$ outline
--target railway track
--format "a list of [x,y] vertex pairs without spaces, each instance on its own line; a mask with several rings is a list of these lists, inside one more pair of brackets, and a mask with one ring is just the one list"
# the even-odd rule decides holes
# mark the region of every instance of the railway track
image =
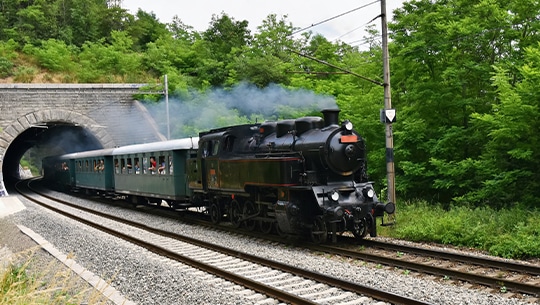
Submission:
[[461,281],[490,287],[500,292],[508,292],[521,293],[540,298],[540,270],[538,266],[504,262],[492,259],[460,254],[385,243],[370,240],[366,240],[364,246],[369,247],[377,247],[382,251],[369,251],[354,249],[346,247],[323,245],[313,245],[307,246],[312,250],[351,258],[399,268],[405,270],[434,275],[444,279]]
[[[232,282],[269,297],[286,303],[297,304],[362,304],[370,298],[396,304],[430,304],[422,301],[417,300],[321,274],[212,244],[186,236],[180,235],[121,218],[52,198],[43,199],[44,195],[36,195],[30,189],[27,183],[18,187],[20,193],[28,199],[65,216],[130,242],[167,258],[183,263]],[[78,210],[71,212],[49,201],[53,200]],[[101,220],[93,221],[94,216]],[[81,215],[80,211],[84,211],[85,215]],[[86,213],[94,215],[90,218]],[[118,223],[111,226],[111,222]]]
[[[491,288],[496,292],[504,293],[508,292],[525,294],[534,298],[540,298],[540,266],[471,255],[458,253],[383,242],[377,240],[367,239],[359,242],[353,237],[339,236],[337,245],[316,245],[296,240],[291,241],[294,245],[323,253],[370,262],[425,274],[433,275],[445,280],[461,281]],[[214,229],[222,230],[278,242],[283,242],[283,238],[276,236],[271,236],[257,232],[250,232],[232,227],[216,225],[203,221],[182,218],[183,221],[187,221],[210,227]],[[170,216],[166,208],[162,214],[158,207],[154,207],[156,214]]]
[[373,240],[366,240],[361,244],[367,247],[384,249],[385,250],[390,250],[401,253],[408,253],[428,257],[432,257],[440,259],[445,259],[451,261],[465,263],[485,267],[529,274],[535,276],[540,276],[540,266],[531,264],[517,263],[512,261],[495,259],[475,256],[468,254],[463,254],[431,249],[420,248],[406,245],[402,245],[379,241]]
[[[414,271],[419,273],[433,275],[445,280],[460,281],[491,288],[495,292],[507,293],[508,292],[525,294],[534,298],[540,298],[540,266],[471,255],[389,243],[368,239],[359,242],[353,237],[339,236],[337,245],[316,245],[296,240],[292,241],[293,245],[323,253],[360,260],[402,269],[406,271]],[[274,242],[283,242],[283,238],[255,232],[249,232],[244,230],[226,226],[219,226],[203,221],[182,218],[183,221],[188,221],[213,228],[264,239],[270,240]],[[163,214],[158,207],[154,207],[156,214],[168,216],[167,208]]]

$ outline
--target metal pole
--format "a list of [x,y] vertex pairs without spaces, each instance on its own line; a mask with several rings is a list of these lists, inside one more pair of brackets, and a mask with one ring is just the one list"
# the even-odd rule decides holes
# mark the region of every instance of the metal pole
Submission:
[[[384,101],[385,111],[392,108],[391,102],[390,71],[388,45],[388,34],[386,8],[386,0],[381,0],[382,43],[383,59],[383,71]],[[395,192],[395,179],[394,162],[393,141],[392,122],[386,124],[385,128],[386,142],[386,154],[388,194],[388,201],[391,202],[396,203]]]
[[168,80],[167,75],[164,75],[164,81],[165,95],[166,111],[166,115],[167,133],[167,140],[171,139],[170,138],[170,126],[169,111],[168,92]]

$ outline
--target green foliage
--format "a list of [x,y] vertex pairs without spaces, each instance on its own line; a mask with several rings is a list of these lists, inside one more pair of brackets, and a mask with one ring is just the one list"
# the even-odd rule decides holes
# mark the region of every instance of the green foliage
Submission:
[[284,69],[286,67],[279,58],[266,54],[259,57],[250,57],[242,56],[236,57],[233,63],[237,73],[227,82],[231,85],[239,81],[244,81],[248,80],[255,84],[259,87],[263,88],[273,83],[288,84],[289,81]]
[[[399,174],[397,189],[407,198],[421,198],[443,202],[447,205],[452,202],[476,206],[487,204],[501,207],[525,200],[531,203],[538,195],[535,174],[538,170],[533,147],[537,147],[536,125],[537,107],[530,104],[534,99],[521,100],[520,93],[511,88],[524,76],[522,64],[535,61],[527,58],[528,47],[535,47],[539,40],[535,30],[540,24],[535,18],[539,8],[537,3],[524,4],[518,1],[462,1],[458,0],[442,1],[409,1],[395,12],[394,23],[390,25],[393,33],[392,55],[393,97],[400,119],[395,125],[397,170]],[[525,11],[528,4],[532,10]]]
[[[496,67],[493,82],[498,94],[498,99],[492,105],[491,113],[473,115],[474,123],[487,133],[487,142],[480,158],[477,162],[476,173],[481,178],[482,184],[475,190],[459,198],[462,201],[481,201],[500,205],[500,202],[522,202],[533,206],[537,206],[537,199],[540,195],[538,179],[540,178],[538,171],[540,167],[539,154],[537,148],[540,141],[536,119],[539,109],[538,100],[533,97],[536,93],[536,89],[530,85],[538,81],[537,72],[529,73],[534,65],[539,66],[540,52],[538,48],[528,48],[526,54],[525,61],[529,63],[519,69],[524,77],[522,81],[513,86],[506,69]],[[535,67],[533,71],[539,71]]]
[[183,74],[187,77],[196,73],[200,60],[199,56],[189,41],[187,41],[165,36],[160,38],[154,42],[148,44],[146,52],[143,55],[143,66],[153,74],[159,76],[172,73]]
[[17,46],[16,42],[12,39],[6,41],[0,41],[0,77],[8,77],[12,75],[14,66],[13,60],[14,60],[18,57],[16,51]]
[[212,20],[208,29],[202,33],[202,37],[206,51],[206,60],[203,66],[204,72],[200,75],[213,86],[219,86],[225,83],[228,77],[227,65],[225,63],[231,61],[235,56],[237,50],[242,50],[252,40],[247,20],[237,21],[223,12],[220,16],[213,15]]
[[[141,75],[142,57],[137,53],[131,51],[132,42],[125,32],[112,32],[112,43],[109,45],[102,41],[94,43],[89,42],[84,45],[79,55],[79,60],[80,68],[78,69],[79,77],[83,82],[97,82],[104,81],[104,77],[116,75],[120,80],[127,81],[127,80],[134,81],[138,80],[137,76]],[[113,82],[116,80],[111,78],[108,82]]]
[[128,24],[127,31],[134,43],[134,49],[137,51],[142,51],[146,50],[148,43],[153,42],[157,40],[161,37],[170,35],[165,25],[159,22],[157,18],[154,13],[148,13],[143,11],[139,9],[137,13],[135,19],[130,19]]
[[20,165],[24,168],[25,168],[29,169],[34,176],[39,176],[40,172],[40,168],[34,164],[38,164],[42,161],[41,160],[38,156],[38,158],[32,158],[26,154],[25,154],[21,160],[20,161]]
[[36,75],[37,74],[37,70],[35,68],[31,67],[24,66],[20,66],[15,69],[14,76],[14,81],[24,83],[31,83]]
[[536,209],[529,209],[523,206],[516,206],[511,208],[496,210],[488,207],[474,208],[455,206],[445,209],[438,205],[433,205],[423,201],[403,203],[398,206],[398,218],[396,226],[390,229],[385,229],[383,234],[387,234],[399,238],[422,242],[432,242],[464,247],[471,247],[486,251],[493,255],[509,258],[515,258],[519,259],[535,257],[540,257],[540,211]]
[[0,266],[0,305],[47,304],[80,304],[84,303],[95,304],[105,304],[108,300],[98,291],[86,291],[76,292],[81,289],[75,286],[74,278],[79,276],[65,271],[65,266],[54,262],[45,266],[38,266],[39,270],[37,270],[35,260],[26,253],[18,253],[15,262],[5,265]]
[[18,265],[20,266],[12,265],[8,265],[1,275],[0,282],[0,292],[2,292],[2,295],[7,295],[14,290],[15,290],[14,294],[23,295],[27,293],[29,284],[31,284],[31,279],[27,276],[25,272],[27,265]]
[[13,67],[13,63],[11,61],[4,57],[0,56],[0,77],[7,77],[11,76]]
[[0,40],[14,39],[18,43],[22,45],[30,43],[36,45],[42,40],[55,39],[62,41],[69,45],[81,46],[85,41],[95,41],[101,37],[108,37],[111,30],[119,29],[119,22],[126,17],[126,11],[116,6],[108,7],[107,2],[99,0],[77,0],[65,1],[61,0],[45,1],[24,1],[8,0],[2,2],[0,9]]
[[63,41],[59,41],[55,39],[50,39],[42,42],[40,47],[35,47],[27,44],[23,50],[25,53],[34,55],[42,67],[54,72],[70,72],[74,69],[73,59],[72,57],[77,53],[77,49],[66,45]]

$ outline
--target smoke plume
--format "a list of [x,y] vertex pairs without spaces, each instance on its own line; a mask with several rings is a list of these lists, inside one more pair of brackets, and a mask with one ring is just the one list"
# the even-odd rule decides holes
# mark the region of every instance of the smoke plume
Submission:
[[[307,115],[320,115],[320,110],[337,107],[334,97],[327,95],[319,95],[304,89],[287,89],[275,84],[262,89],[248,83],[242,83],[231,89],[217,89],[202,93],[192,91],[179,98],[169,98],[169,114],[171,138],[178,138],[190,136],[197,136],[198,132],[220,127],[240,124],[260,122],[271,120],[294,118]],[[162,133],[166,135],[166,105],[164,98],[157,104],[145,104],[150,113],[157,122]]]

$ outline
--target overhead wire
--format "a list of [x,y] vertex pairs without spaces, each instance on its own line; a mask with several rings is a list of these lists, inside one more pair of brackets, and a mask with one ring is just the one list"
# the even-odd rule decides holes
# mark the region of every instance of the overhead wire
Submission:
[[[320,63],[325,65],[330,66],[343,72],[347,74],[351,74],[377,85],[384,85],[380,81],[376,80],[363,76],[351,71],[329,63],[318,59],[301,52],[295,51],[297,50],[290,49],[290,51],[298,55]],[[353,9],[332,17],[319,22],[313,24],[309,26],[298,30],[293,32],[289,36],[297,34],[311,28],[330,21],[351,13],[367,7],[380,2],[380,0],[374,0],[374,1]],[[340,36],[336,40],[346,35],[363,27],[377,19],[380,15],[379,15],[368,22]],[[361,44],[369,43],[365,42]]]
[[332,41],[336,41],[338,40],[342,37],[347,35],[357,30],[366,26],[374,21],[378,18],[382,16],[380,13],[379,15],[378,15],[369,21],[362,25],[350,31],[343,34],[337,38]]
[[370,23],[366,23],[349,31],[341,35],[333,40],[334,41],[336,41],[343,37],[347,35],[364,27]]
[[338,18],[356,11],[377,3],[381,1],[380,0],[376,0],[361,6],[348,11],[332,17],[326,19],[303,28],[293,32],[288,36],[290,36],[294,35],[319,25],[330,21]]

